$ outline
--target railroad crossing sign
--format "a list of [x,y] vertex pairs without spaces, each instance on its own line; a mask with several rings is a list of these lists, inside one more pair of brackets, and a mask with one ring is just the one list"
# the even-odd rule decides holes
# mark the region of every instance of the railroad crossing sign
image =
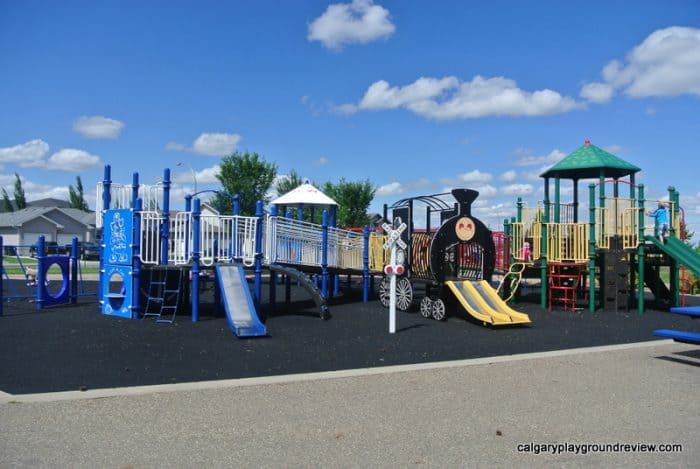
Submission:
[[401,239],[401,233],[407,229],[406,223],[402,223],[400,218],[397,217],[394,221],[395,228],[391,225],[383,222],[382,227],[389,237],[382,247],[390,250],[390,261],[384,270],[390,280],[389,329],[389,333],[395,333],[396,329],[396,277],[404,272],[404,265],[397,265],[397,247],[405,250],[407,247],[406,243]]

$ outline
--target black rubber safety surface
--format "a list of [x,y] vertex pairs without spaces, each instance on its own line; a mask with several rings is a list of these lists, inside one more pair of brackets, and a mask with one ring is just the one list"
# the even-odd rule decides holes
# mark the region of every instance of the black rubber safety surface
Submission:
[[[448,303],[448,321],[439,322],[421,317],[416,305],[411,312],[397,312],[397,334],[388,334],[388,312],[375,300],[363,304],[357,290],[329,303],[332,318],[326,321],[319,319],[318,308],[301,288],[293,288],[292,303],[279,303],[273,313],[267,300],[263,309],[269,337],[239,340],[230,330],[224,317],[204,314],[199,323],[192,323],[188,315],[182,313],[173,324],[154,323],[153,319],[129,320],[101,315],[95,298],[81,298],[79,304],[37,311],[33,302],[15,301],[4,304],[4,316],[0,318],[0,390],[12,394],[34,393],[226,379],[397,365],[516,354],[653,340],[652,331],[661,328],[700,332],[700,321],[676,314],[651,310],[642,315],[633,312],[543,311],[536,303],[520,302],[514,308],[528,313],[533,321],[531,326],[491,328],[472,322],[457,304]],[[277,296],[283,298],[284,288],[278,287]]]

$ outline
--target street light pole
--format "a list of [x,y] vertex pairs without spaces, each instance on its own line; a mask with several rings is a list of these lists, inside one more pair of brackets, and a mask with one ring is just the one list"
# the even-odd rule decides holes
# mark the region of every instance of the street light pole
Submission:
[[[194,186],[193,189],[193,193],[197,193],[197,184],[196,173],[193,169],[191,165],[188,163],[186,163],[189,168],[191,172]],[[185,163],[186,162],[181,161],[177,161],[175,166],[182,167]]]

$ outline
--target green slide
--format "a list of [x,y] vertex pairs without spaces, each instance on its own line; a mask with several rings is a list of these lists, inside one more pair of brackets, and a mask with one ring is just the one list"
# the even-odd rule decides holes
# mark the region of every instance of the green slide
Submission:
[[658,238],[651,236],[645,236],[645,239],[656,245],[662,251],[686,267],[696,275],[700,276],[700,255],[691,247],[674,237],[669,237],[664,244]]

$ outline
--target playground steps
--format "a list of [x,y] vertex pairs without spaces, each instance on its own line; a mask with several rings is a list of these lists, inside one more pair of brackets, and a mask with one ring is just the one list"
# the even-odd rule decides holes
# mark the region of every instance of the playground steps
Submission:
[[[155,316],[157,322],[173,323],[179,306],[179,300],[182,287],[182,270],[160,269],[151,269],[151,280],[149,284],[148,295],[144,312],[143,317]],[[168,272],[176,272],[175,276],[169,276]],[[163,313],[168,313],[169,317],[163,318]]]

